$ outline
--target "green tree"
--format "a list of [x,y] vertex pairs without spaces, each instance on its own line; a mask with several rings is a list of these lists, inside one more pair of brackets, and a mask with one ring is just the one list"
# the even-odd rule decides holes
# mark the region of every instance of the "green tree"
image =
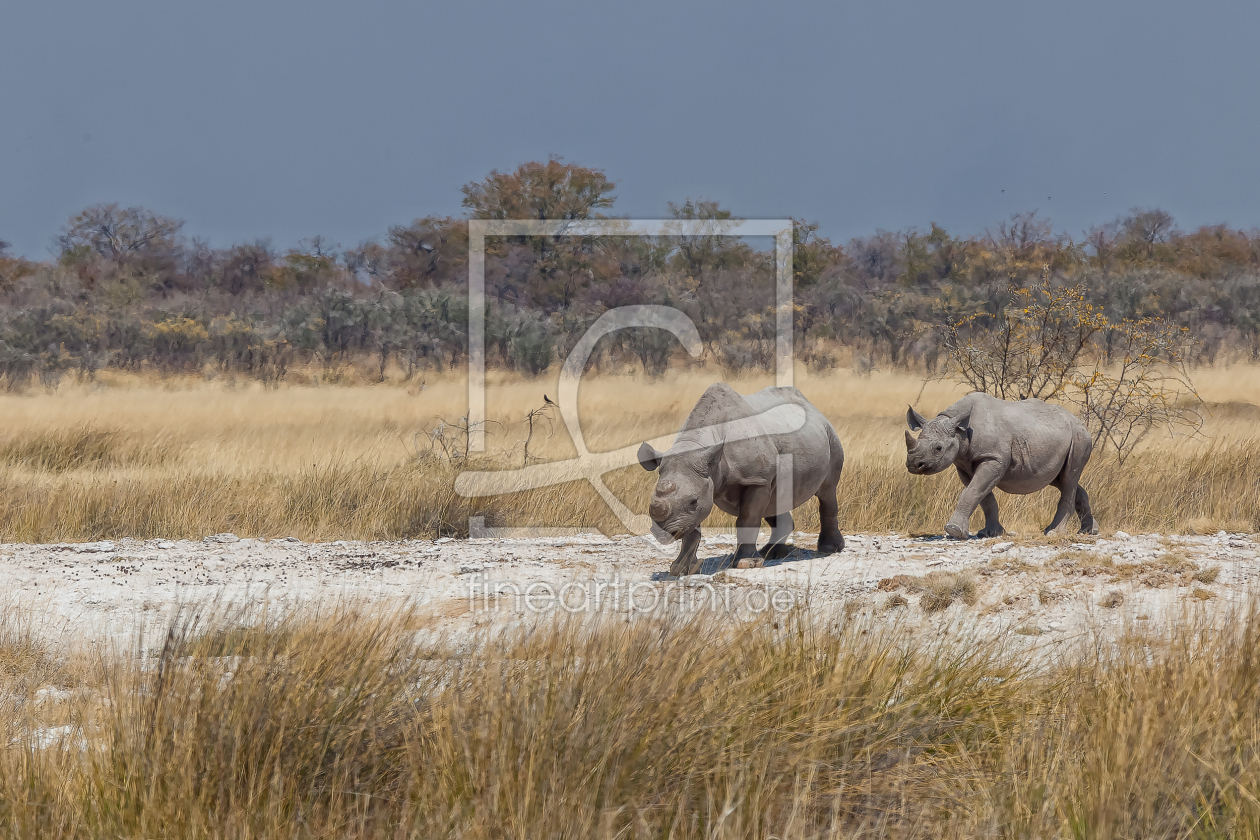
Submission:
[[817,284],[825,271],[839,265],[844,259],[843,249],[832,244],[829,239],[816,235],[819,225],[793,219],[793,268],[794,282],[797,289],[807,289]]
[[723,209],[714,201],[695,201],[688,199],[680,206],[669,201],[668,206],[672,218],[682,221],[711,223],[705,227],[713,232],[704,235],[677,237],[676,251],[669,262],[674,269],[696,279],[709,272],[744,266],[756,259],[750,246],[737,237],[726,235],[727,223],[735,220],[730,210]]

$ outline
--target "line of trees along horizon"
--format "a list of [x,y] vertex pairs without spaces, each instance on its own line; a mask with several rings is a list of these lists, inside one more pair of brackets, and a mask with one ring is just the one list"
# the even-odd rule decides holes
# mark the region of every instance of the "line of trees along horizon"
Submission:
[[[425,217],[391,228],[383,238],[343,250],[318,235],[282,253],[262,239],[217,249],[183,233],[183,223],[145,208],[96,205],[71,217],[57,236],[55,258],[41,263],[11,256],[0,242],[0,379],[10,390],[112,368],[169,372],[221,369],[279,382],[295,364],[370,365],[382,379],[392,363],[408,376],[458,365],[466,354],[468,219],[582,219],[615,217],[615,184],[603,172],[556,158],[498,172],[463,187],[465,217]],[[1260,360],[1260,234],[1217,225],[1182,232],[1162,209],[1136,209],[1075,239],[1035,213],[1018,214],[975,236],[955,236],[937,225],[876,233],[839,245],[818,234],[817,224],[794,221],[795,328],[799,355],[815,370],[834,366],[841,347],[862,364],[935,370],[943,361],[949,324],[996,319],[1020,291],[1042,282],[1083,287],[1090,302],[1113,324],[1153,317],[1190,331],[1198,362],[1214,362],[1222,352]],[[774,353],[773,253],[720,231],[732,213],[711,200],[669,204],[670,218],[714,221],[714,235],[699,237],[498,237],[486,243],[487,355],[490,363],[536,376],[564,354],[599,314],[616,305],[647,303],[675,306],[693,318],[706,345],[706,357],[730,372],[771,367]],[[606,338],[592,364],[660,374],[680,355],[674,338],[654,330],[632,330]],[[1106,334],[1091,352],[1108,353]]]

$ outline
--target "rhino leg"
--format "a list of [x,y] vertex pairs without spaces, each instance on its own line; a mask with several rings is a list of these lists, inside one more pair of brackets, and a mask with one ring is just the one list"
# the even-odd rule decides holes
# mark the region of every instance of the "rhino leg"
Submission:
[[985,461],[980,464],[970,477],[959,469],[959,474],[966,485],[957,503],[955,511],[944,528],[947,536],[956,539],[967,539],[969,534],[969,519],[985,497],[990,495],[1001,479],[1005,469],[1002,464],[992,461]]
[[985,516],[985,527],[976,535],[981,538],[997,537],[1007,533],[999,521],[999,508],[994,494],[991,492],[981,500],[980,506]]
[[1059,489],[1061,494],[1054,518],[1044,532],[1048,534],[1059,528],[1073,510],[1079,515],[1081,526],[1081,533],[1097,534],[1097,525],[1092,516],[1087,493],[1079,485],[1080,478],[1089,459],[1092,449],[1092,439],[1082,430],[1074,439],[1060,473],[1052,484]]
[[764,558],[757,551],[756,544],[761,522],[765,515],[765,511],[771,509],[772,491],[769,484],[749,486],[744,490],[740,504],[740,511],[736,519],[737,549],[733,558],[733,565],[740,569],[764,566]]
[[779,560],[788,556],[794,548],[787,543],[788,538],[794,530],[794,521],[790,513],[785,513],[765,517],[771,528],[771,534],[768,542],[760,551],[761,556],[768,560]]
[[682,537],[680,553],[670,568],[670,574],[677,576],[691,575],[697,573],[703,563],[698,557],[697,552],[701,537],[701,532],[699,528],[694,528]]
[[844,546],[844,539],[838,525],[838,505],[836,485],[829,482],[825,482],[817,495],[821,527],[818,541],[817,554],[821,556],[840,552]]
[[[1089,446],[1078,446],[1076,441],[1070,450],[1060,473],[1052,484],[1060,490],[1061,495],[1052,521],[1044,533],[1049,534],[1059,528],[1070,513],[1075,509],[1079,514],[1082,504],[1078,495],[1079,487],[1079,480],[1089,456]],[[1087,529],[1086,517],[1094,528],[1086,494],[1084,502],[1085,514],[1080,516],[1083,533]]]
[[[1006,533],[999,520],[999,508],[994,494],[990,491],[980,502],[980,507],[985,517],[985,524],[983,529],[977,533],[977,538],[987,538],[1000,536]],[[969,485],[972,479],[972,475],[956,467],[960,479],[965,486]]]
[[1097,535],[1099,531],[1098,525],[1092,514],[1088,495],[1084,488],[1078,484],[1075,495],[1075,509],[1081,524],[1080,533]]
[[1077,485],[1073,482],[1072,487],[1060,487],[1060,496],[1052,522],[1044,529],[1044,534],[1048,535],[1057,530],[1072,511],[1075,503]]

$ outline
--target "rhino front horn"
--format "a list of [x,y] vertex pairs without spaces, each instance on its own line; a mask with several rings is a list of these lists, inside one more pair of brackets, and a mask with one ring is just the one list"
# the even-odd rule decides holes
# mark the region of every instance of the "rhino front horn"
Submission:
[[916,445],[916,440],[909,430],[904,430],[906,445],[908,451],[913,451]]

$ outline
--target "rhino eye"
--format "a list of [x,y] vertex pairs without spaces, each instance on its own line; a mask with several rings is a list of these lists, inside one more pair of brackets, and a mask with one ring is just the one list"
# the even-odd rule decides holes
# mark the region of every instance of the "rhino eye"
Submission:
[[695,510],[698,506],[698,500],[693,499],[690,503],[690,509]]
[[942,451],[943,446],[938,444],[937,446],[936,444],[935,450],[938,452]]

